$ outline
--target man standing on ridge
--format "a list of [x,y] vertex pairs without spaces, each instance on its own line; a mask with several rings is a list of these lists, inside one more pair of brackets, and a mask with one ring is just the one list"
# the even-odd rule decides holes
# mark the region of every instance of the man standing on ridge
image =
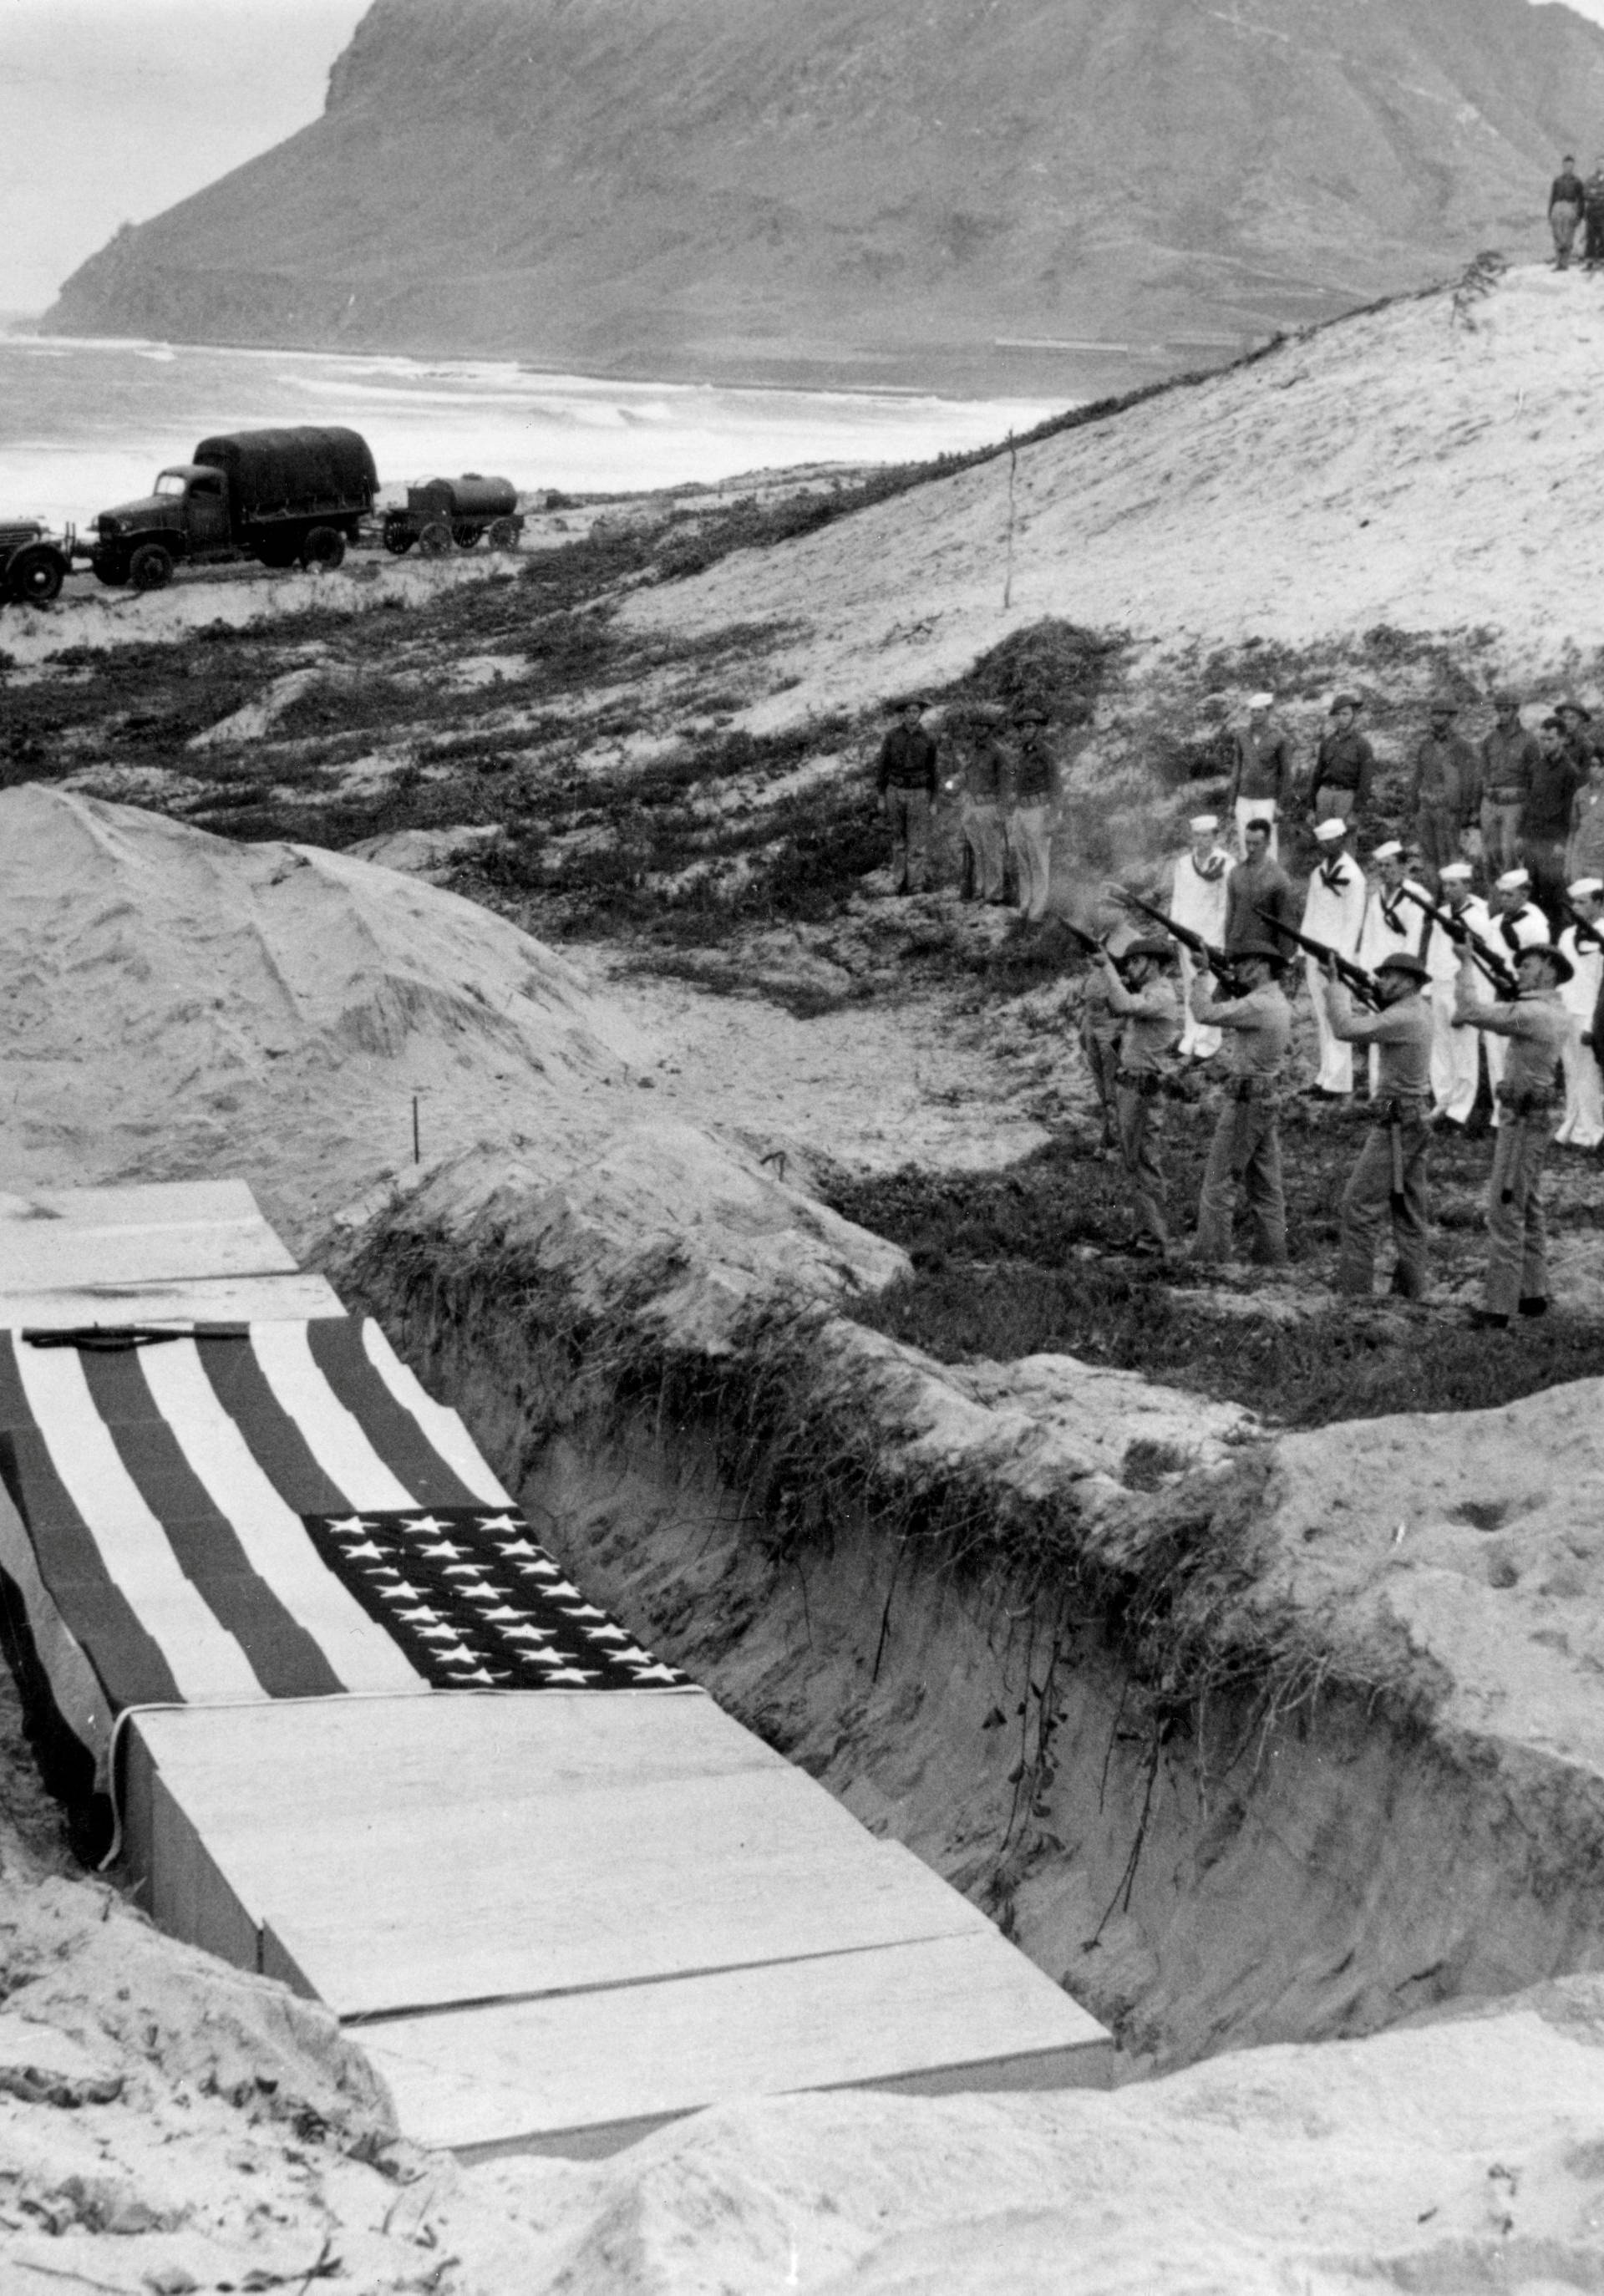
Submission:
[[1566,1033],[1566,1018],[1558,991],[1570,978],[1569,962],[1557,947],[1543,942],[1523,946],[1516,961],[1520,991],[1513,1003],[1481,1002],[1470,957],[1461,955],[1457,1015],[1462,1023],[1506,1042],[1509,1058],[1499,1090],[1501,1117],[1490,1179],[1486,1222],[1489,1243],[1483,1305],[1471,1310],[1470,1322],[1477,1327],[1507,1328],[1515,1311],[1526,1317],[1545,1315],[1550,1304],[1545,1222],[1541,1193],[1542,1166],[1559,1119],[1553,1082]]
[[964,726],[960,772],[961,898],[996,906],[1004,899],[1004,808],[1011,760],[996,728],[981,718],[970,718]]
[[1539,731],[1539,759],[1534,767],[1522,823],[1523,859],[1532,880],[1533,892],[1553,929],[1559,922],[1566,875],[1565,864],[1576,795],[1586,782],[1595,752],[1584,728],[1592,717],[1578,701],[1562,701]]
[[882,740],[877,768],[877,794],[891,830],[891,875],[894,894],[928,890],[929,827],[937,783],[938,745],[922,725],[923,704],[918,696],[888,705],[897,718]]
[[1261,818],[1269,824],[1268,850],[1272,859],[1279,859],[1279,821],[1285,811],[1291,787],[1291,752],[1286,735],[1268,722],[1274,696],[1264,691],[1248,697],[1247,724],[1232,734],[1232,765],[1226,800],[1227,817],[1233,819],[1236,850],[1246,853],[1246,831],[1250,821]]
[[1481,800],[1481,765],[1469,743],[1453,730],[1459,705],[1451,696],[1438,694],[1429,705],[1428,729],[1416,752],[1405,811],[1424,860],[1434,871],[1462,856],[1468,849],[1468,832],[1478,827]]
[[1227,880],[1224,948],[1231,955],[1247,943],[1264,940],[1267,929],[1259,911],[1266,911],[1278,921],[1295,926],[1297,921],[1297,904],[1290,878],[1268,851],[1273,824],[1257,816],[1248,824],[1245,832],[1246,857],[1232,870]]
[[1604,157],[1600,157],[1584,186],[1585,228],[1584,258],[1586,268],[1592,269],[1604,261]]
[[[1218,817],[1211,813],[1193,816],[1189,824],[1192,844],[1174,863],[1169,913],[1174,922],[1200,935],[1210,945],[1220,949],[1225,943],[1230,856],[1217,844]],[[1199,1023],[1191,1010],[1191,993],[1196,962],[1183,943],[1179,948],[1180,989],[1185,1023],[1179,1049],[1182,1059],[1207,1060],[1220,1051],[1220,1031]]]
[[1376,760],[1371,743],[1357,729],[1357,716],[1363,707],[1363,698],[1349,692],[1337,695],[1330,709],[1330,729],[1320,739],[1308,797],[1309,818],[1313,824],[1334,818],[1355,824],[1367,808]]
[[1006,837],[1015,874],[1017,906],[1024,922],[1035,923],[1044,918],[1050,888],[1052,808],[1056,795],[1056,758],[1046,734],[1049,714],[1040,707],[1026,706],[1015,712],[1019,735],[1011,805],[1006,822]]
[[1585,207],[1585,188],[1575,170],[1574,155],[1567,154],[1563,157],[1561,172],[1551,185],[1548,216],[1556,251],[1556,266],[1562,270],[1567,266],[1577,226]]
[[1491,878],[1518,865],[1521,821],[1534,772],[1542,758],[1537,742],[1521,723],[1519,693],[1505,687],[1492,695],[1496,725],[1481,741],[1482,776],[1481,822],[1485,866]]
[[1169,1056],[1181,1032],[1180,1001],[1169,973],[1175,946],[1166,938],[1153,936],[1136,939],[1125,947],[1117,968],[1112,956],[1104,951],[1104,986],[1109,1010],[1122,1023],[1115,1084],[1115,1106],[1121,1155],[1131,1193],[1134,1226],[1131,1250],[1165,1257],[1170,1243],[1165,1210],[1166,1180],[1160,1159],[1163,1122],[1163,1095]]
[[1604,875],[1604,759],[1595,749],[1589,758],[1585,780],[1578,788],[1573,804],[1570,831],[1566,851],[1566,873],[1567,879]]
[[1396,1257],[1391,1290],[1414,1302],[1425,1299],[1429,1211],[1427,1180],[1430,1131],[1432,1014],[1422,993],[1429,979],[1427,968],[1415,955],[1396,953],[1384,958],[1375,975],[1382,1008],[1371,1013],[1357,1013],[1331,959],[1322,986],[1332,1035],[1347,1043],[1368,1043],[1379,1065],[1369,1112],[1375,1125],[1349,1177],[1340,1204],[1340,1240],[1334,1283],[1338,1292],[1369,1299],[1373,1289],[1374,1260],[1382,1219],[1389,1210]]
[[[1364,919],[1369,890],[1362,869],[1347,849],[1348,824],[1335,816],[1320,822],[1314,832],[1322,857],[1309,882],[1302,930],[1346,958],[1354,959]],[[1334,1035],[1330,1024],[1322,988],[1322,962],[1305,955],[1305,975],[1316,1026],[1320,1067],[1312,1091],[1317,1098],[1347,1098],[1353,1091],[1352,1046]]]
[[1244,1186],[1255,1261],[1278,1268],[1289,1263],[1279,1129],[1282,1070],[1290,1040],[1291,1013],[1281,986],[1282,956],[1267,940],[1241,943],[1234,952],[1243,994],[1216,1002],[1215,977],[1206,964],[1200,967],[1190,995],[1196,1019],[1224,1032],[1227,1070],[1223,1098],[1208,1153],[1191,1257],[1204,1263],[1232,1260],[1236,1187]]

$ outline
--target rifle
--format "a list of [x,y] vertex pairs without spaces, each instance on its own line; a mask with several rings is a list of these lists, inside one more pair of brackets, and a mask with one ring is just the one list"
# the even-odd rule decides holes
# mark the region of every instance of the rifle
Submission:
[[1352,960],[1341,955],[1332,947],[1299,931],[1262,907],[1255,912],[1276,935],[1288,939],[1323,965],[1329,960],[1334,960],[1337,978],[1367,1009],[1380,1010],[1381,1003],[1374,976]]
[[1473,931],[1451,911],[1437,906],[1413,884],[1406,883],[1400,888],[1401,894],[1416,904],[1445,935],[1453,946],[1469,953],[1473,963],[1493,987],[1498,1001],[1513,1001],[1518,994],[1518,983],[1511,968],[1494,953],[1486,949]]
[[1108,956],[1123,981],[1125,977],[1123,958],[1113,955],[1103,942],[1067,919],[1062,917],[1060,921],[1077,948],[1094,961]]
[[1228,997],[1235,998],[1248,992],[1233,960],[1191,929],[1178,923],[1156,906],[1122,887],[1118,898],[1129,907],[1134,908],[1159,925],[1164,931],[1200,961],[1205,961]]
[[1567,898],[1562,898],[1559,905],[1565,920],[1573,929],[1578,951],[1582,948],[1584,939],[1604,953],[1604,928],[1583,917]]

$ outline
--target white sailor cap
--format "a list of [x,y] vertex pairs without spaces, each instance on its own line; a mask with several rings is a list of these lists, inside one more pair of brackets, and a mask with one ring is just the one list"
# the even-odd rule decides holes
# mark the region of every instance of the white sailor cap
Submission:
[[1218,816],[1205,812],[1191,818],[1188,824],[1190,830],[1196,837],[1212,833],[1217,831],[1219,824]]
[[1566,890],[1568,899],[1575,900],[1604,894],[1604,881],[1595,877],[1584,877],[1570,883]]
[[1251,710],[1268,709],[1273,706],[1274,695],[1268,692],[1258,692],[1248,696],[1247,707]]
[[1529,873],[1523,867],[1516,867],[1502,873],[1496,881],[1496,889],[1502,892],[1514,892],[1529,887],[1531,882]]
[[1345,819],[1333,817],[1319,824],[1314,827],[1313,834],[1317,841],[1326,844],[1336,840],[1347,834],[1348,824]]
[[1466,861],[1455,861],[1443,865],[1436,873],[1441,883],[1456,883],[1470,882],[1474,874],[1473,865]]
[[1373,850],[1372,858],[1380,861],[1398,857],[1405,850],[1400,840],[1393,839],[1378,845]]

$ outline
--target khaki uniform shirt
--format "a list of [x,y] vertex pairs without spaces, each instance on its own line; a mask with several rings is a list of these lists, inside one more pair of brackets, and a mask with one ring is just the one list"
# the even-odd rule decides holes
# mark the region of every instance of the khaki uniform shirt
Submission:
[[1515,1098],[1530,1094],[1549,1095],[1553,1092],[1555,1063],[1559,1060],[1567,1030],[1567,1016],[1558,988],[1522,994],[1514,1003],[1485,1004],[1466,994],[1462,975],[1455,1004],[1455,1017],[1477,1028],[1510,1038],[1510,1047],[1501,1090],[1503,1097]]
[[1290,1043],[1292,1011],[1280,985],[1270,981],[1239,998],[1210,1001],[1213,975],[1206,981],[1201,976],[1193,981],[1190,1003],[1194,1018],[1202,1025],[1218,1027],[1227,1032],[1224,1046],[1228,1073],[1235,1076],[1269,1078],[1279,1072]]
[[1179,1037],[1182,1024],[1179,996],[1174,981],[1161,975],[1134,992],[1116,978],[1108,980],[1109,1008],[1124,1021],[1118,1044],[1121,1066],[1133,1071],[1150,1072],[1161,1069]]
[[1428,1097],[1434,1025],[1433,1011],[1423,995],[1414,994],[1379,1012],[1357,1012],[1343,982],[1325,983],[1327,1010],[1334,1035],[1345,1040],[1376,1045],[1379,1052],[1378,1097]]

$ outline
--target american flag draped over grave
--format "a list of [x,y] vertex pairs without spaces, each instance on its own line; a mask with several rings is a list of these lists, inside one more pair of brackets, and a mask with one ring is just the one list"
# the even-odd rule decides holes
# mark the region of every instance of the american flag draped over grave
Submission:
[[330,1317],[141,1333],[0,1332],[0,1589],[13,1650],[102,1775],[116,1716],[136,1706],[449,1691],[659,1691],[690,1686],[588,1600],[536,1541],[454,1414],[432,1402],[370,1319]]

